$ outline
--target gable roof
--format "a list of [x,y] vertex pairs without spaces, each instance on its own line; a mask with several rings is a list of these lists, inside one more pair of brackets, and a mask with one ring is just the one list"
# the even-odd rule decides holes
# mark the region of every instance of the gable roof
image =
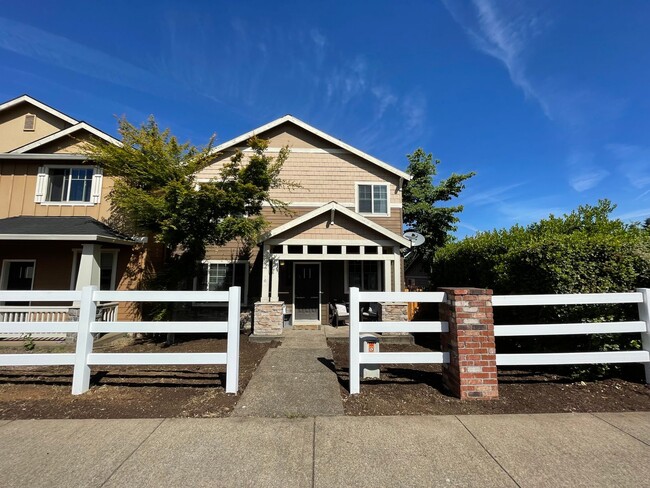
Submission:
[[25,94],[1,104],[0,105],[0,111],[13,107],[24,102],[28,103],[62,120],[71,124],[77,124],[79,121],[33,98]]
[[107,225],[91,217],[52,217],[30,216],[18,216],[0,219],[0,240],[45,240],[68,241],[97,241],[118,244],[135,245],[137,241],[118,232]]
[[338,212],[383,235],[389,239],[394,241],[405,247],[411,247],[411,242],[400,235],[396,234],[355,212],[333,201],[286,223],[273,229],[263,236],[260,242],[273,238],[314,218],[324,213],[333,211]]
[[347,151],[367,161],[408,181],[412,178],[410,175],[360,150],[355,148],[332,136],[290,115],[286,115],[221,144],[212,149],[214,153],[219,152],[245,142],[252,137],[287,122],[291,123],[333,144],[338,147]]
[[10,153],[17,154],[22,154],[71,134],[80,130],[85,130],[98,137],[110,143],[121,146],[121,142],[109,135],[84,122],[79,122],[72,126],[54,133],[10,151]]

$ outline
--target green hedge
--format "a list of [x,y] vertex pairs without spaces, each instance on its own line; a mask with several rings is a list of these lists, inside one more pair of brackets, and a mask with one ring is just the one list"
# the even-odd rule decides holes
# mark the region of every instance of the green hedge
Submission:
[[[604,199],[595,206],[583,206],[563,217],[550,217],[527,227],[515,226],[509,229],[481,233],[447,245],[436,253],[432,267],[432,281],[435,286],[473,286],[493,289],[495,294],[529,294],[622,292],[650,286],[650,232],[638,225],[629,225],[611,217],[614,206]],[[495,320],[500,324],[515,323],[587,322],[636,319],[637,315],[636,306],[610,306],[528,307],[495,308]],[[536,339],[513,338],[500,343],[507,349],[534,351],[629,349],[638,345],[633,335],[628,334],[617,336],[560,336]]]

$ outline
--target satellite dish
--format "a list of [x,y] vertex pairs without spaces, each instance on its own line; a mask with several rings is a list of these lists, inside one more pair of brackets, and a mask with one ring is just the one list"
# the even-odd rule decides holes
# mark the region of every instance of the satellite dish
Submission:
[[412,231],[408,231],[403,234],[403,237],[411,242],[412,247],[416,247],[419,246],[425,242],[425,237],[422,235],[416,232]]

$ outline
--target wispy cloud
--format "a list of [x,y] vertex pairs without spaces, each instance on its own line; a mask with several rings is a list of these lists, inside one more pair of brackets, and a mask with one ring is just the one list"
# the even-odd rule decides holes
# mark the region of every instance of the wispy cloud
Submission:
[[605,178],[609,175],[608,171],[598,167],[595,162],[593,153],[585,152],[575,151],[567,158],[567,163],[569,170],[569,184],[576,192],[583,192],[595,187]]
[[504,9],[504,2],[500,3],[501,9],[494,3],[488,0],[474,0],[468,13],[466,5],[453,0],[443,0],[443,3],[454,19],[463,27],[477,49],[501,62],[506,68],[513,83],[523,91],[525,95],[537,101],[545,114],[551,119],[553,118],[547,101],[529,77],[526,71],[526,51],[531,41],[542,32],[546,20],[540,15],[525,9],[521,2],[509,2]]
[[498,187],[493,187],[487,190],[471,193],[467,193],[467,196],[462,196],[462,204],[467,205],[482,206],[501,203],[513,198],[513,190],[522,186],[526,183],[524,182],[520,182]]
[[650,217],[650,208],[646,208],[644,209],[640,209],[620,214],[614,213],[614,217],[624,221],[637,221],[643,220]]
[[636,189],[642,189],[650,186],[650,147],[644,146],[625,144],[609,144],[605,147],[617,163],[617,167],[628,181],[630,185]]

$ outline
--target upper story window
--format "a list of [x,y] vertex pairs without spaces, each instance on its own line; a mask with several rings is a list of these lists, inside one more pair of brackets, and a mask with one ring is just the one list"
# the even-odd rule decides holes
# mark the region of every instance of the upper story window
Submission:
[[81,204],[90,204],[99,203],[101,197],[102,177],[102,172],[100,168],[83,166],[64,167],[60,166],[39,167],[36,191],[35,201],[40,203]]
[[389,202],[388,201],[388,184],[357,183],[357,212],[362,214],[381,215],[388,215]]

